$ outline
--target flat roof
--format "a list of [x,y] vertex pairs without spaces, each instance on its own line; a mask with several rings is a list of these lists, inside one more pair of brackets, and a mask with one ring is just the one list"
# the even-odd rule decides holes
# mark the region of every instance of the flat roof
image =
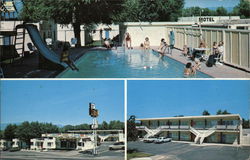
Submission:
[[205,118],[203,119],[208,118],[218,118],[233,117],[242,119],[241,118],[239,114],[227,114],[225,115],[215,115],[199,116],[192,116],[176,117],[166,117],[150,118],[136,118],[136,120],[140,121],[155,120],[172,120],[187,119],[201,119]]

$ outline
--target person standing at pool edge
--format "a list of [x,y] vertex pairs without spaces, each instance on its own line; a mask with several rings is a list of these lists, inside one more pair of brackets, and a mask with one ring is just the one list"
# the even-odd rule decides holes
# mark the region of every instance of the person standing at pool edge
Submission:
[[[133,49],[131,46],[131,37],[129,33],[127,32],[125,36],[126,36],[125,39],[126,43],[126,47],[129,49]],[[129,42],[129,46],[128,44]]]
[[149,50],[150,48],[150,42],[148,37],[146,37],[144,43],[144,48],[145,50]]

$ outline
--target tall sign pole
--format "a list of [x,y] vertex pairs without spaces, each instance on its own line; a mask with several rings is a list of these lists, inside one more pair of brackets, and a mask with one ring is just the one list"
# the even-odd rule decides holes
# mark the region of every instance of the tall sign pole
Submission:
[[96,108],[94,103],[89,103],[89,115],[93,118],[91,127],[93,131],[94,143],[93,151],[93,155],[97,155],[97,133],[96,129],[98,128],[98,123],[97,118],[99,114],[98,110]]

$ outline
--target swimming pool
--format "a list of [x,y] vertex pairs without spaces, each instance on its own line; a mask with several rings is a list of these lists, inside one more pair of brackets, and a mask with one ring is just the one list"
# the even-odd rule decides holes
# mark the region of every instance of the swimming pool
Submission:
[[[79,69],[79,71],[73,71],[67,68],[65,71],[58,75],[58,78],[184,78],[183,76],[184,64],[181,63],[175,60],[165,56],[161,57],[158,53],[154,51],[150,51],[146,52],[142,50],[126,50],[126,52],[119,52],[115,50],[94,50],[88,52],[82,57],[78,61],[76,65]],[[205,74],[201,72],[197,72],[193,78],[211,78],[210,76]]]

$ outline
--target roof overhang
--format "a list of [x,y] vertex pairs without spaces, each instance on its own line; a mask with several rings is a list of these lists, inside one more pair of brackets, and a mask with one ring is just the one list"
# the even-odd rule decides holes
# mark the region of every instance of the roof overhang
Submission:
[[190,119],[200,119],[215,118],[237,118],[241,120],[242,119],[239,114],[226,114],[224,115],[215,115],[199,116],[192,116],[176,117],[167,117],[151,118],[138,118],[135,120],[141,121],[156,120],[175,120]]

